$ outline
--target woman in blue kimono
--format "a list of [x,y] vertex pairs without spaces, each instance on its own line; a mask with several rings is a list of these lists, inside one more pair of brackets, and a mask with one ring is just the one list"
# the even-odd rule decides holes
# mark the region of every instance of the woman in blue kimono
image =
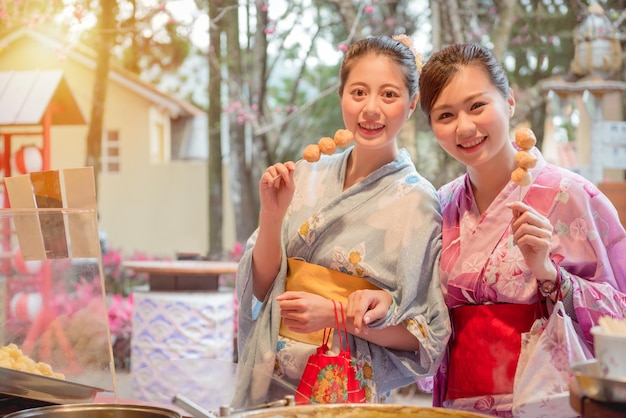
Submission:
[[[268,391],[273,375],[292,387],[297,386],[308,358],[320,344],[324,328],[334,328],[336,323],[334,301],[341,302],[347,317],[348,340],[368,402],[385,402],[392,389],[414,383],[418,377],[430,375],[436,371],[450,332],[449,318],[440,287],[438,264],[441,247],[441,216],[435,188],[416,171],[407,151],[397,147],[397,136],[417,105],[420,59],[407,36],[387,37],[368,37],[353,44],[347,52],[340,70],[340,85],[338,90],[345,127],[353,133],[354,144],[339,154],[324,155],[316,162],[278,163],[266,169],[259,183],[261,206],[259,227],[249,239],[238,269],[236,287],[240,303],[238,342],[240,375],[233,406],[253,405],[277,397]],[[390,308],[384,318],[354,327],[352,306],[373,289],[383,289],[389,297]],[[335,331],[331,351],[336,352],[339,345]]]

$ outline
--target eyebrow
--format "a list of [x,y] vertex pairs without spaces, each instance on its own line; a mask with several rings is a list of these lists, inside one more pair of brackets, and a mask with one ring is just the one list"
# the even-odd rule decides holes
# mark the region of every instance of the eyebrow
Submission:
[[[371,89],[371,86],[366,83],[358,81],[350,84],[346,85],[346,88],[350,88],[361,87],[369,89]],[[390,88],[397,89],[402,89],[402,86],[399,86],[391,83],[387,83],[380,86],[379,85],[379,89],[386,89]]]
[[[486,95],[486,92],[478,92],[476,93],[471,95],[465,99],[462,103],[462,104],[466,104],[473,101],[478,97]],[[449,108],[453,107],[452,105],[448,104],[442,104],[444,105],[437,106],[432,108],[431,112],[440,111]]]

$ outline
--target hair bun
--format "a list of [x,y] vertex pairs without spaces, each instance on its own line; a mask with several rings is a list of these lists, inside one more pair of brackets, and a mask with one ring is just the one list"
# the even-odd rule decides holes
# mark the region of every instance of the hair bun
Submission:
[[405,34],[398,34],[392,36],[393,39],[398,41],[405,45],[413,54],[415,58],[415,61],[418,72],[421,74],[421,70],[423,66],[423,56],[419,53],[418,53],[413,44],[412,38]]

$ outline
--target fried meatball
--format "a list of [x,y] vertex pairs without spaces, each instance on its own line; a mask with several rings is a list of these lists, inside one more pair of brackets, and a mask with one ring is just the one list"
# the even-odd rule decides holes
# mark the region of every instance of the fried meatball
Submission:
[[318,144],[320,152],[324,154],[331,155],[335,152],[337,147],[333,139],[329,137],[324,137],[319,140]]
[[530,169],[535,167],[537,162],[537,157],[531,154],[527,151],[521,150],[516,153],[515,158],[518,167],[525,169]]
[[523,150],[529,151],[536,143],[536,138],[534,133],[531,129],[527,128],[523,128],[516,131],[515,137],[515,141],[518,146]]
[[302,155],[304,160],[308,161],[309,162],[315,162],[319,160],[320,158],[320,150],[318,145],[316,144],[310,144],[304,150]]
[[345,129],[338,129],[335,134],[334,136],[334,140],[335,144],[339,147],[345,147],[347,146],[353,141],[354,137],[353,133],[349,130]]
[[531,184],[532,179],[531,175],[527,170],[520,167],[518,167],[512,172],[511,176],[511,180],[515,183],[520,186],[527,186]]

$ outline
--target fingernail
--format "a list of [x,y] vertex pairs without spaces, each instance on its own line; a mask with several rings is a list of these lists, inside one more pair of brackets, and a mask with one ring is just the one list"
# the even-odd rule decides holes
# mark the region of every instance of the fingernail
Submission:
[[369,324],[371,320],[369,316],[365,316],[364,321],[365,324]]

